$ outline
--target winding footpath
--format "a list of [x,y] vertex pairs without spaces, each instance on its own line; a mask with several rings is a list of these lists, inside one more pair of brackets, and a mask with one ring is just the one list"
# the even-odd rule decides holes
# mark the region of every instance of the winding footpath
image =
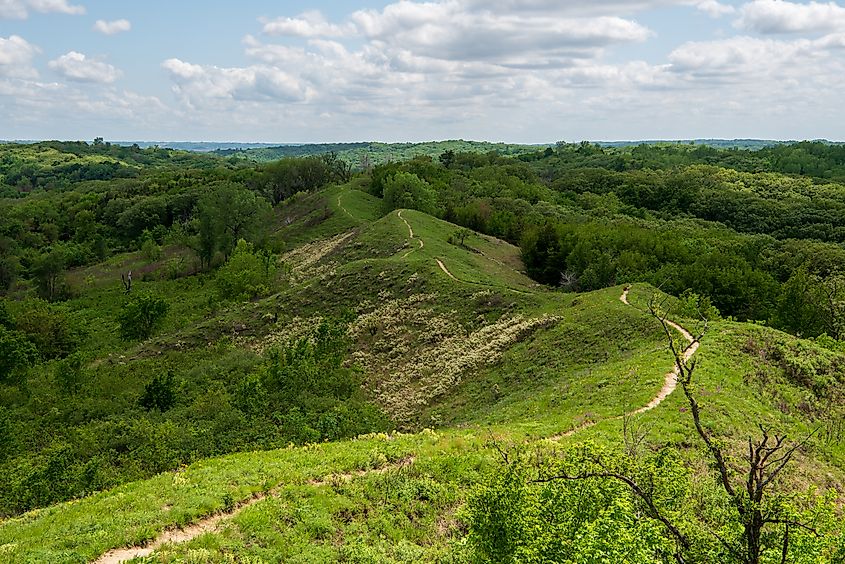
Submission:
[[[663,385],[658,394],[651,399],[648,404],[625,414],[607,419],[609,421],[622,419],[627,416],[642,414],[655,408],[674,392],[677,386],[679,373],[677,364],[665,375]],[[676,323],[666,320],[667,325],[680,333],[689,344],[682,350],[682,358],[686,361],[690,360],[699,347],[700,343],[689,331]],[[563,433],[550,437],[554,439],[565,438],[585,429],[596,425],[599,421],[588,420]],[[628,300],[629,288],[626,287],[619,299],[627,306],[633,307]]]
[[409,238],[412,240],[416,239],[419,243],[419,247],[411,250],[405,253],[402,258],[407,258],[411,254],[423,248],[424,248],[424,241],[420,238],[415,237],[413,230],[410,224],[406,219],[401,216],[402,212],[401,210],[397,212],[397,217],[403,221],[407,227],[409,231]]
[[[663,385],[659,391],[646,405],[625,414],[607,419],[611,421],[621,419],[627,416],[642,414],[655,408],[674,392],[677,386],[677,379],[680,372],[676,364],[665,376]],[[666,324],[681,334],[688,344],[681,353],[684,361],[690,360],[699,347],[700,343],[692,334],[679,324],[666,319]],[[433,258],[440,269],[453,281],[479,286],[503,289],[522,294],[529,294],[531,293],[518,290],[475,282],[461,280],[451,273],[441,259]],[[550,437],[556,439],[570,436],[584,429],[594,426],[600,421],[587,420],[566,432]],[[420,249],[424,247],[422,239],[416,237],[411,225],[402,215],[401,209],[396,215],[407,225],[410,239],[417,239],[420,244]],[[629,288],[625,287],[619,299],[622,303],[630,307],[634,307],[628,302]],[[414,249],[403,255],[404,258],[419,249]]]
[[[454,281],[457,282],[487,288],[492,288],[498,290],[503,290],[523,295],[532,295],[532,292],[525,291],[503,286],[459,279],[451,273],[441,259],[434,257],[435,261],[444,274]],[[419,241],[419,247],[411,250],[405,253],[401,258],[406,258],[411,254],[425,247],[423,240],[415,235],[411,225],[402,215],[402,210],[397,212],[397,217],[403,221],[407,227],[409,232],[409,239]],[[487,259],[497,263],[506,268],[512,268],[502,262],[490,257],[479,251],[480,254]]]
[[[241,502],[232,509],[214,514],[182,528],[176,528],[167,530],[144,546],[132,546],[114,549],[107,552],[94,561],[93,564],[121,564],[137,558],[142,558],[150,556],[157,550],[167,545],[181,544],[192,540],[203,534],[219,530],[219,525],[235,516],[245,509],[263,500],[276,495],[283,485],[269,491],[257,494],[247,500]],[[341,474],[331,474],[320,480],[311,480],[306,483],[314,487],[324,486],[341,481],[347,482],[359,477],[380,474],[410,466],[415,462],[415,458],[411,456],[378,468]]]
[[342,189],[338,194],[337,201],[337,206],[352,219],[359,219],[354,216],[342,205],[341,201],[341,197],[343,194],[345,190]]

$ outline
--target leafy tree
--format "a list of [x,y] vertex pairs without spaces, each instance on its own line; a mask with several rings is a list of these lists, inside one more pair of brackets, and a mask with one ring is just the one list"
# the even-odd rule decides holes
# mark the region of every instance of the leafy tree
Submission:
[[436,193],[426,181],[420,179],[415,173],[397,172],[385,185],[383,197],[385,205],[388,210],[401,209],[415,209],[426,213],[435,214],[437,210],[437,200]]
[[27,368],[35,364],[38,358],[38,351],[23,332],[10,330],[5,327],[0,326],[0,383],[16,384],[22,382]]
[[17,279],[19,267],[18,260],[13,256],[0,256],[0,293],[4,293],[10,290]]
[[268,292],[271,283],[275,272],[275,265],[271,255],[265,251],[256,251],[252,245],[241,238],[238,242],[228,262],[217,271],[216,282],[220,295],[225,299],[249,299]]
[[149,338],[163,323],[170,306],[164,299],[148,295],[142,295],[133,298],[124,305],[118,316],[121,337],[125,340],[141,340]]
[[222,234],[221,229],[216,218],[216,211],[211,205],[208,200],[201,200],[199,211],[197,242],[196,250],[201,262],[201,266],[210,267],[216,253],[219,247]]
[[472,235],[472,231],[465,228],[463,228],[456,231],[449,236],[449,242],[459,246],[464,247],[466,238]]
[[65,292],[64,281],[64,273],[66,268],[67,258],[67,254],[63,248],[59,247],[55,247],[35,260],[33,269],[37,282],[40,296],[47,300],[52,302],[61,298]]
[[199,252],[202,259],[206,260],[218,249],[228,256],[240,239],[251,240],[261,229],[270,212],[269,204],[253,192],[233,183],[221,183],[212,188],[200,198],[198,205],[200,217],[200,231]]

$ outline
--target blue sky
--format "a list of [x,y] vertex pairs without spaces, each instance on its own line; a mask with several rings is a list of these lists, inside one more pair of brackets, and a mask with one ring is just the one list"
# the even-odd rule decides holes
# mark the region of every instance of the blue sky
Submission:
[[506,0],[288,1],[200,2],[196,1],[0,0],[0,139],[60,139],[215,140],[281,142],[322,142],[364,140],[407,141],[456,138],[519,142],[550,142],[559,140],[730,137],[843,139],[845,122],[841,112],[845,82],[845,3],[772,0]]

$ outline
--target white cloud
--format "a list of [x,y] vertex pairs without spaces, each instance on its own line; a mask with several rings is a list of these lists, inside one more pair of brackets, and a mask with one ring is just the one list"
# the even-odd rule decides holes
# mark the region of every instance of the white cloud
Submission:
[[319,11],[308,11],[296,17],[283,17],[264,22],[263,32],[268,35],[307,37],[345,37],[355,32],[354,28],[350,23],[340,25],[329,23]]
[[542,6],[534,6],[535,10],[494,11],[487,9],[469,9],[460,2],[424,3],[401,1],[387,6],[382,10],[361,10],[350,16],[360,34],[371,41],[379,41],[395,48],[407,49],[420,56],[453,61],[491,61],[513,66],[565,66],[571,64],[572,59],[595,57],[602,48],[617,44],[645,41],[652,34],[648,29],[634,21],[614,16],[576,17],[554,17],[538,12]]
[[111,83],[117,80],[121,76],[121,72],[113,66],[105,62],[89,58],[83,54],[75,51],[71,51],[51,61],[47,65],[53,70],[70,80],[84,82]]
[[716,18],[730,14],[735,13],[736,9],[730,5],[721,3],[716,0],[704,0],[696,3],[695,6],[698,10],[705,13],[711,17]]
[[295,102],[305,100],[308,96],[308,91],[299,80],[279,68],[259,65],[241,68],[223,68],[215,66],[204,66],[188,63],[172,57],[162,63],[162,67],[170,76],[174,83],[174,90],[188,105],[192,107],[237,100],[246,101],[270,101]]
[[26,19],[29,15],[30,11],[35,11],[41,13],[59,13],[73,15],[80,15],[85,13],[85,6],[68,4],[68,0],[0,0],[0,19]]
[[31,64],[33,58],[39,51],[39,49],[21,37],[16,35],[12,35],[7,38],[0,37],[0,77],[30,77],[37,76],[37,73]]
[[131,24],[129,20],[125,19],[120,19],[112,21],[97,20],[94,25],[94,30],[106,35],[114,35],[123,32],[127,32],[131,30]]
[[795,3],[783,0],[755,0],[741,7],[739,20],[735,23],[740,28],[765,34],[808,33],[839,31],[845,31],[845,8],[834,2],[821,3],[813,1],[806,4]]

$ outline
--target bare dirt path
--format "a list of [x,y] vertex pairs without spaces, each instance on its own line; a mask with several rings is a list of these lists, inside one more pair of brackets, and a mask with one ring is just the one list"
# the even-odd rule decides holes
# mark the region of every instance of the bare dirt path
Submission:
[[[609,420],[616,420],[621,419],[626,416],[641,414],[653,409],[662,403],[667,397],[673,393],[677,386],[678,368],[676,364],[665,376],[663,385],[658,394],[651,399],[648,404],[626,414],[608,419]],[[682,352],[682,356],[685,361],[690,359],[699,348],[700,342],[693,337],[685,328],[671,321],[667,320],[667,324],[680,333],[689,344]],[[569,437],[582,430],[593,426],[599,422],[589,420],[581,423],[568,431],[552,437],[554,439]],[[626,287],[619,298],[624,304],[632,307],[628,300],[629,288]]]
[[407,258],[409,255],[418,250],[424,248],[424,241],[420,238],[415,237],[413,230],[410,224],[406,219],[401,216],[402,212],[401,210],[397,212],[397,217],[403,221],[407,227],[409,231],[409,239],[415,239],[419,242],[419,249],[413,249],[405,253],[402,258]]
[[[166,545],[185,543],[206,533],[216,531],[221,523],[232,518],[246,508],[275,495],[282,486],[278,488],[258,494],[249,499],[239,503],[232,509],[211,515],[185,527],[167,530],[144,546],[132,546],[110,550],[95,560],[92,564],[120,564],[135,559],[149,556]],[[327,485],[339,482],[347,482],[357,477],[361,477],[372,474],[381,474],[393,470],[411,466],[416,460],[411,456],[402,459],[395,463],[372,469],[340,474],[331,474],[319,480],[311,480],[306,483],[315,487]]]
[[457,282],[461,281],[453,275],[446,267],[443,262],[439,259],[435,259],[435,260],[440,268],[448,277]]
[[358,219],[354,216],[343,206],[341,202],[341,198],[345,190],[341,190],[338,195],[337,200],[337,204],[340,209],[344,212],[351,218],[356,220]]
[[[671,371],[666,374],[663,386],[657,395],[646,405],[632,412],[633,415],[643,413],[656,407],[677,388],[678,368],[676,364]],[[687,340],[689,344],[684,350],[682,354],[683,359],[687,361],[692,357],[699,348],[700,342],[693,337],[685,328],[667,319],[666,323],[681,334]],[[629,289],[625,288],[620,298],[623,303],[630,306],[631,305],[628,301],[628,295]]]

